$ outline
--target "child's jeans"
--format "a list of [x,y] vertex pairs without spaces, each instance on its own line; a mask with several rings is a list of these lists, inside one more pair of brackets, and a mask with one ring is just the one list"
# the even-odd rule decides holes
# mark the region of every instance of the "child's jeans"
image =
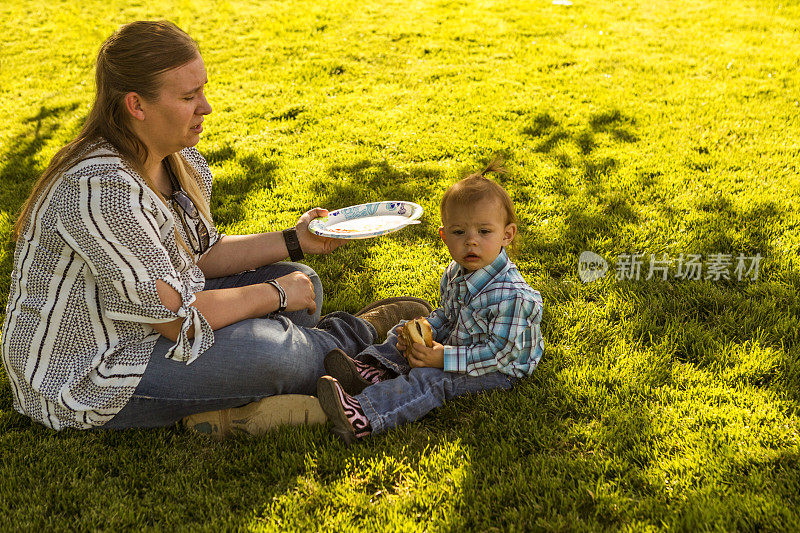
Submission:
[[383,344],[369,346],[354,359],[373,365],[376,359],[382,366],[399,373],[398,377],[370,385],[355,397],[360,403],[374,433],[395,427],[403,423],[418,420],[450,399],[493,389],[510,389],[517,378],[498,372],[494,372],[478,376],[443,371],[442,369],[426,367],[420,368],[411,368],[404,357],[396,348],[397,338],[393,329]]

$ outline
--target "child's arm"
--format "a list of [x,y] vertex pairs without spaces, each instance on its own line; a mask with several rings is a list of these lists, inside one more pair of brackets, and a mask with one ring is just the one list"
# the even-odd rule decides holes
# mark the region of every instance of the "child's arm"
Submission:
[[[440,280],[440,301],[439,306],[432,311],[426,319],[431,327],[434,346],[439,342],[443,342],[451,334],[456,318],[457,310],[453,308],[452,302],[448,302],[446,297],[449,278],[452,276],[452,270],[458,266],[453,261],[448,268]],[[401,334],[403,326],[397,326],[396,333],[398,337],[397,348],[399,351],[403,352],[408,348],[402,343]],[[430,365],[419,365],[422,366],[432,366]],[[437,367],[441,368],[441,364]]]
[[427,318],[432,330],[432,334],[434,341],[441,342],[448,336],[452,328],[453,319],[448,317],[444,307],[438,307],[432,311],[430,315]]
[[[542,306],[540,302],[528,297],[517,297],[500,303],[495,309],[496,314],[489,324],[483,342],[460,346],[441,346],[442,367],[445,371],[471,374],[475,376],[499,370],[513,364],[520,367],[522,371],[532,371],[542,354],[543,344],[539,325],[541,318]],[[435,361],[434,354],[428,353],[426,361]]]

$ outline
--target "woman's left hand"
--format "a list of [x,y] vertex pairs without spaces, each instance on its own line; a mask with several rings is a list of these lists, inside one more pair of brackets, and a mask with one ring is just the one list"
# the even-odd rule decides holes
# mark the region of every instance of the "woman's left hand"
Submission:
[[308,211],[301,216],[296,226],[296,229],[300,245],[304,253],[315,254],[327,254],[344,244],[347,240],[322,237],[313,234],[308,230],[308,226],[311,220],[328,215],[328,210],[318,207]]

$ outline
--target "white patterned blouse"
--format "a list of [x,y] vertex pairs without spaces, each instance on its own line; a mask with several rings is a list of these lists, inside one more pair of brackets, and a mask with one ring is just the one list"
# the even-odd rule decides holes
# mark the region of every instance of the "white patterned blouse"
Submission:
[[[55,181],[49,192],[40,200],[16,245],[10,292],[2,334],[2,359],[11,385],[15,409],[53,429],[101,427],[125,406],[142,377],[159,335],[149,324],[183,319],[180,336],[166,356],[189,363],[214,343],[214,335],[204,317],[192,305],[195,292],[202,290],[206,281],[193,256],[174,240],[175,226],[185,240],[183,225],[176,222],[177,213],[148,188],[141,176],[122,160],[110,144],[98,144]],[[180,152],[201,177],[201,188],[207,200],[211,197],[212,177],[206,161],[193,147]],[[163,306],[156,292],[156,280],[163,280],[182,295],[182,305],[176,314]],[[221,238],[209,220],[211,244]],[[192,325],[196,335],[190,341],[187,332]]]

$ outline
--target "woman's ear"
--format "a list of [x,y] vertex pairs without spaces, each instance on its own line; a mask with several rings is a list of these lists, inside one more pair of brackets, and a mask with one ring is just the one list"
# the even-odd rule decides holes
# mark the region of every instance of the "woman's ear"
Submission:
[[145,119],[145,114],[142,105],[142,99],[136,92],[130,92],[125,95],[124,100],[125,108],[132,117],[141,121]]
[[515,223],[511,223],[505,226],[504,233],[503,246],[508,246],[512,242],[514,238],[517,233],[517,226]]

